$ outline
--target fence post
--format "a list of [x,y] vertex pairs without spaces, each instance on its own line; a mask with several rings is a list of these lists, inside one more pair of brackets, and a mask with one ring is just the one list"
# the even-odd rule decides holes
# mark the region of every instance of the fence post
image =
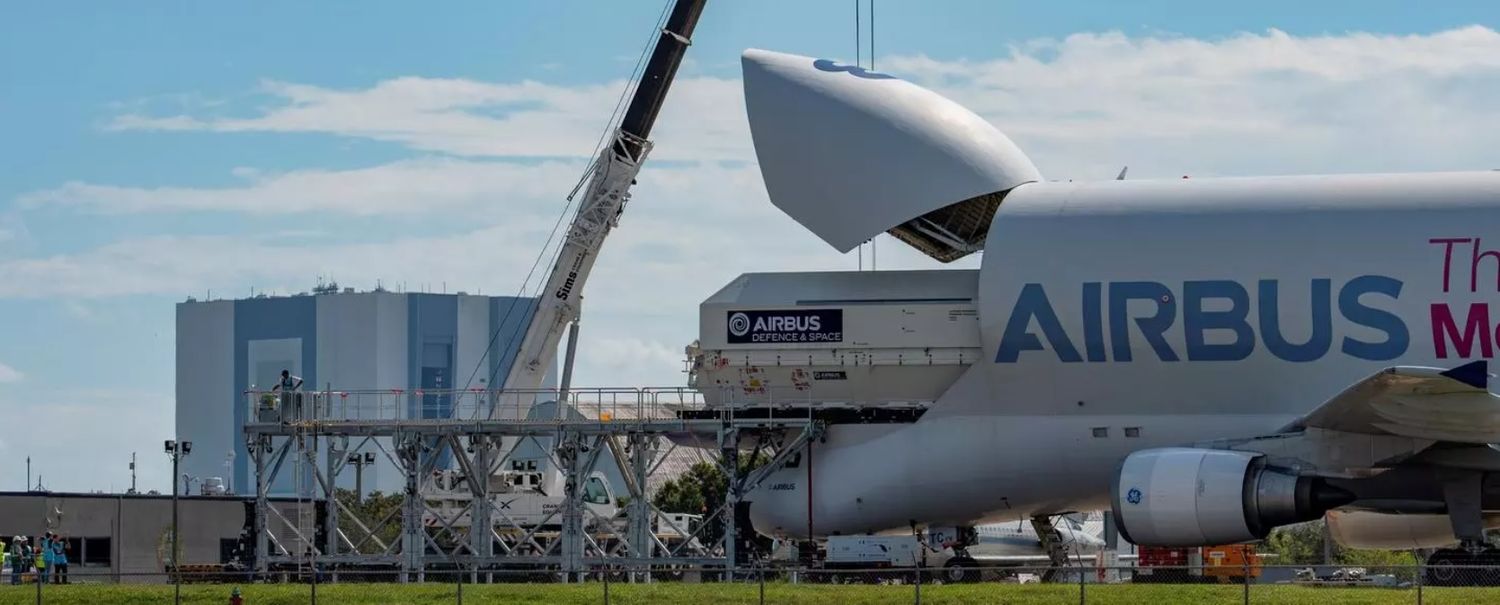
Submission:
[[35,601],[36,605],[42,605],[43,601],[42,592],[42,582],[40,573],[33,573],[35,588]]
[[757,570],[759,589],[759,605],[765,605],[765,587],[764,568],[762,567]]
[[466,575],[461,568],[457,574],[457,586],[456,595],[457,605],[462,605],[463,601],[463,590],[464,580]]
[[1251,547],[1242,545],[1241,549],[1243,581],[1243,605],[1249,605],[1250,600],[1249,594],[1251,578],[1250,565]]
[[601,573],[603,580],[604,601],[604,605],[609,605],[610,601],[610,574],[607,567]]
[[1086,601],[1086,589],[1085,587],[1086,575],[1083,570],[1081,560],[1080,558],[1077,570],[1079,581],[1079,605],[1085,605]]
[[915,580],[914,584],[915,588],[915,605],[921,605],[921,590],[923,570],[921,566],[917,566],[914,570],[915,574]]
[[1417,589],[1417,605],[1423,605],[1423,587],[1425,576],[1424,562],[1419,559],[1417,566],[1417,571],[1415,580]]

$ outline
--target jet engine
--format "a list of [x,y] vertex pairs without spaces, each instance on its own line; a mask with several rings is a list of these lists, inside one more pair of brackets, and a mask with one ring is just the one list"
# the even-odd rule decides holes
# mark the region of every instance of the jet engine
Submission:
[[1152,546],[1198,546],[1236,543],[1265,538],[1273,527],[1320,518],[1329,509],[1354,501],[1354,496],[1315,477],[1302,477],[1267,467],[1262,453],[1192,448],[1161,448],[1134,452],[1124,460],[1112,491],[1113,515],[1121,535],[1134,544]]

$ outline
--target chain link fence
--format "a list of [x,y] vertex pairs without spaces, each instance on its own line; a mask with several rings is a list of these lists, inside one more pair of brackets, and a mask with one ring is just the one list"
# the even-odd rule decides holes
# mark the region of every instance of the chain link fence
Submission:
[[1500,567],[1451,565],[1367,567],[1331,567],[1315,566],[1089,567],[1068,568],[1020,567],[900,568],[864,569],[775,568],[737,569],[677,567],[646,572],[623,569],[596,569],[574,578],[546,569],[442,570],[403,572],[388,569],[304,568],[261,574],[230,570],[137,574],[74,570],[64,578],[50,570],[43,584],[37,571],[0,574],[0,605],[56,603],[60,604],[175,603],[249,605],[292,603],[358,604],[365,603],[455,604],[538,603],[808,603],[1255,603],[1471,603],[1500,601]]

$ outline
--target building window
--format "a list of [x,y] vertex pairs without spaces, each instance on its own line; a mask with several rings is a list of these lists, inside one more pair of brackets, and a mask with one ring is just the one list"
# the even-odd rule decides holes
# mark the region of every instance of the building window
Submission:
[[1108,431],[1107,427],[1094,427],[1092,430],[1092,436],[1095,438],[1108,438]]
[[70,545],[74,547],[74,552],[80,564],[110,566],[112,562],[112,538],[106,537],[95,538],[69,539]]
[[1124,433],[1125,437],[1130,438],[1138,438],[1140,435],[1141,427],[1124,427]]

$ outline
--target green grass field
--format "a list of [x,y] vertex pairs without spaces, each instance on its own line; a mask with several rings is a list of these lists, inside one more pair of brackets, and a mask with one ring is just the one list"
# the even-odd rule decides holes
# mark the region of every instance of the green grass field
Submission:
[[[659,583],[647,585],[610,584],[610,604],[668,605],[713,603],[758,604],[760,588],[754,584],[703,584]],[[1078,603],[1078,587],[1071,585],[976,584],[922,587],[922,603],[931,605],[979,603],[1016,605]],[[1088,603],[1160,605],[1183,603],[1241,603],[1242,586],[1186,585],[1088,585],[1086,594]],[[847,586],[766,584],[765,603],[792,605],[876,605],[913,603],[913,586]],[[535,584],[465,585],[462,599],[465,605],[533,604],[604,604],[604,585],[598,583],[581,585]],[[333,605],[433,605],[457,603],[456,585],[343,584],[318,586],[318,602]],[[1250,587],[1252,603],[1416,604],[1417,589],[1329,588],[1264,585]],[[73,585],[44,587],[43,602],[64,605],[142,605],[172,602],[172,587],[159,585]],[[310,603],[311,593],[308,585],[241,585],[246,605],[289,605]],[[1500,588],[1428,588],[1423,591],[1424,604],[1467,604],[1500,600]],[[182,602],[200,605],[227,603],[232,585],[184,585]],[[34,604],[34,586],[0,586],[0,605]]]

